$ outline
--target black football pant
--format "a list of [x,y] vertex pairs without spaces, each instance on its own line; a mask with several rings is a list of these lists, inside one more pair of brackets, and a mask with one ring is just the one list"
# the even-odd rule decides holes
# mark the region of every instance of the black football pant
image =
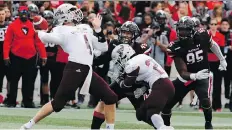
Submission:
[[227,64],[227,69],[224,73],[224,82],[225,86],[224,84],[225,88],[225,98],[230,99],[231,103],[232,101],[232,92],[231,88],[232,78],[232,63],[231,58],[227,58],[227,62],[228,66]]
[[42,90],[43,84],[48,84],[49,78],[49,71],[51,75],[50,86],[49,84],[50,88],[50,97],[53,99],[57,90],[57,89],[59,85],[60,84],[55,83],[57,82],[55,78],[57,74],[56,73],[58,69],[55,67],[57,67],[56,62],[55,60],[49,60],[48,58],[46,65],[41,67],[40,69],[41,81],[41,87],[40,92],[41,94],[39,95],[43,95]]
[[200,101],[201,106],[205,112],[206,109],[206,111],[207,115],[209,110],[209,117],[208,115],[206,121],[211,121],[212,115],[212,113],[210,116],[210,112],[212,112],[211,106],[210,99],[209,100],[209,95],[211,90],[211,86],[212,78],[208,79],[202,80],[194,81],[189,84],[186,84],[181,81],[178,79],[174,80],[173,82],[175,89],[175,95],[172,100],[171,102],[167,103],[162,112],[162,116],[164,120],[165,125],[169,126],[170,125],[171,111],[172,109],[176,104],[177,103],[184,98],[189,91],[194,90],[198,97]]
[[210,70],[213,74],[213,87],[212,102],[212,108],[215,110],[222,108],[221,97],[221,89],[222,83],[223,73],[225,72],[223,72],[218,69],[220,64],[220,62],[209,62],[210,68]]
[[0,60],[0,93],[2,92],[3,84],[3,80],[5,75],[7,79],[8,82],[10,80],[9,67],[7,67],[4,63],[3,59],[2,58],[4,57],[1,57]]
[[12,105],[16,105],[17,92],[18,88],[18,83],[21,76],[22,76],[22,93],[23,99],[22,101],[25,106],[27,106],[27,104],[31,104],[33,101],[34,85],[37,74],[36,61],[36,56],[33,57],[29,59],[25,59],[14,55],[15,54],[10,54],[10,58],[11,62],[10,67],[10,76],[11,74],[10,83],[10,87],[9,100],[8,104]]
[[[60,84],[57,91],[53,101],[51,103],[54,111],[57,112],[61,111],[64,107],[65,105],[72,95],[77,89],[82,87],[87,76],[89,72],[89,66],[72,62],[68,62],[63,72],[63,76]],[[91,84],[90,83],[89,93],[96,97],[101,99],[104,103],[108,105],[115,104],[117,101],[117,95],[111,90],[106,82],[99,76],[95,73],[93,71],[92,75]],[[76,71],[79,70],[81,71]]]

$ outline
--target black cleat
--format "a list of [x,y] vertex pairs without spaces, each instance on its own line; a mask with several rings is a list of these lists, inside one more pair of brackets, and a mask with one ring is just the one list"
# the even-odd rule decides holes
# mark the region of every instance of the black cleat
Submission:
[[205,129],[208,130],[213,130],[213,128],[212,123],[207,121],[206,123],[205,121]]

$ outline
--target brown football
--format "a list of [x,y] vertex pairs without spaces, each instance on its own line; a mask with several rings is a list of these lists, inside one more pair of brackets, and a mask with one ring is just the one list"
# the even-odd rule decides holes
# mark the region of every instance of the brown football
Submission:
[[45,19],[41,16],[35,16],[33,19],[33,24],[36,30],[48,30],[48,22],[45,20],[47,19]]

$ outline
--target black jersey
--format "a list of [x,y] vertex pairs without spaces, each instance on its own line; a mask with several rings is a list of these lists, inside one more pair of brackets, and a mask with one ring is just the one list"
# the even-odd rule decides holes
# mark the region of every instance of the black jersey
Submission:
[[201,29],[202,30],[198,30],[194,35],[192,39],[178,40],[173,43],[169,46],[170,52],[171,50],[170,55],[174,57],[180,57],[183,59],[187,66],[188,72],[195,73],[203,69],[209,69],[208,58],[208,53],[210,46],[211,41],[211,37],[208,32],[209,31],[205,30]]
[[3,57],[3,45],[6,31],[8,26],[8,22],[4,22],[6,23],[4,25],[0,25],[0,55],[2,59]]
[[58,52],[58,47],[53,43],[45,43],[46,52],[47,54],[47,58],[50,60],[56,60],[57,50]]
[[[95,59],[94,60],[93,64],[98,66],[99,65],[105,64],[105,63],[109,64],[109,63],[112,59],[111,60],[111,55],[113,50],[117,45],[121,44],[118,40],[114,39],[116,40],[112,40],[109,44],[108,49],[108,51],[103,54]],[[141,48],[140,43],[134,43],[136,44],[132,45],[132,48],[135,50],[136,54],[141,54],[148,50],[150,48],[146,47],[148,48]]]

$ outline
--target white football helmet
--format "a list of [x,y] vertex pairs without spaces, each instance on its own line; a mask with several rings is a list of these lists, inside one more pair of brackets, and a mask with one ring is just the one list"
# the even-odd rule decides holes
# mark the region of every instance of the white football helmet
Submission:
[[56,10],[54,14],[54,20],[56,20],[57,24],[61,25],[65,22],[73,22],[75,24],[79,23],[83,18],[83,14],[82,11],[75,6],[71,4],[65,3],[61,5],[56,9]]
[[111,55],[113,63],[115,64],[119,64],[122,68],[124,68],[126,63],[135,53],[134,49],[129,45],[127,44],[121,44],[117,46],[113,49],[113,50]]

